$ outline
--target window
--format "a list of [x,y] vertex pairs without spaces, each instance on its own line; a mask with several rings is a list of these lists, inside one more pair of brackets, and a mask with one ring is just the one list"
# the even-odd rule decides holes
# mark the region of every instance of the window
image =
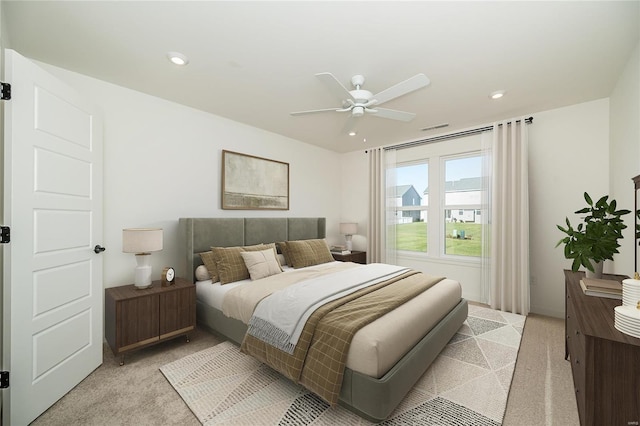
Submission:
[[482,248],[482,229],[484,216],[482,212],[483,178],[481,147],[481,135],[473,136],[403,149],[393,152],[394,163],[390,170],[391,179],[396,179],[390,186],[388,196],[395,200],[388,203],[387,217],[393,225],[388,236],[388,243],[397,250],[399,256],[425,256],[425,260],[445,257],[448,262],[479,260]]
[[472,155],[458,156],[451,158],[444,158],[444,217],[451,219],[444,222],[444,238],[445,242],[444,253],[450,255],[480,257],[482,245],[481,241],[482,229],[480,211],[482,196],[482,175],[481,171],[482,165],[481,156],[477,153]]
[[395,173],[396,184],[394,189],[395,193],[395,216],[393,220],[395,224],[396,249],[401,250],[423,252],[427,252],[427,227],[428,205],[426,192],[428,185],[428,163],[422,163],[403,165],[396,168]]

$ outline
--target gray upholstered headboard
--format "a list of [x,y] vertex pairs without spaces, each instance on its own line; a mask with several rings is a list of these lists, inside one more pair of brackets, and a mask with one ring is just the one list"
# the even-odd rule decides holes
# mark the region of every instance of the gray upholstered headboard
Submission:
[[198,253],[209,251],[212,246],[219,247],[227,247],[251,245],[294,240],[326,238],[326,218],[179,218],[179,226],[180,246],[183,253],[183,265],[178,267],[179,276],[188,277],[193,281],[196,267],[203,263]]

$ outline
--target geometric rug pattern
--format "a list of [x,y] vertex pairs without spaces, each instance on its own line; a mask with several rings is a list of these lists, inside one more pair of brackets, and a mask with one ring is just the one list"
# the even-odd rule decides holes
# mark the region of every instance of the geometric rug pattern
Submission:
[[[503,419],[509,390],[526,317],[469,304],[469,317],[432,364],[383,425],[500,425]],[[203,425],[366,425],[371,423],[340,406],[331,407],[314,394],[287,379],[251,357],[241,353],[235,344],[225,342],[162,366],[160,370]]]

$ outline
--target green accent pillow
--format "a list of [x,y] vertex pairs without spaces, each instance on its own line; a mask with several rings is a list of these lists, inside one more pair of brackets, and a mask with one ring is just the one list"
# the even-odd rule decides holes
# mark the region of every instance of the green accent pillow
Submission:
[[213,283],[218,282],[219,280],[218,272],[215,260],[211,251],[207,251],[209,252],[204,252],[199,254],[202,260],[204,265],[208,271],[210,277]]
[[330,252],[329,247],[325,239],[312,239],[308,240],[286,241],[286,252],[289,258],[290,264],[294,269],[335,261]]
[[213,257],[215,261],[218,273],[220,283],[225,284],[251,278],[249,272],[240,253],[244,251],[253,251],[264,250],[269,247],[263,244],[240,247],[212,247]]

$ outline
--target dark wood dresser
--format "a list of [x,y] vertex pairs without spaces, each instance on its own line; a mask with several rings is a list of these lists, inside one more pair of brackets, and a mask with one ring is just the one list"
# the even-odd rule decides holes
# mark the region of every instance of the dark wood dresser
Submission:
[[[596,425],[627,426],[640,424],[640,339],[619,332],[614,326],[614,307],[622,304],[621,300],[584,295],[579,283],[584,273],[565,270],[566,302],[565,308],[566,316],[565,330],[566,334],[565,358],[570,359],[572,370],[578,410],[581,425]],[[622,281],[626,276],[604,274],[603,278]]]

